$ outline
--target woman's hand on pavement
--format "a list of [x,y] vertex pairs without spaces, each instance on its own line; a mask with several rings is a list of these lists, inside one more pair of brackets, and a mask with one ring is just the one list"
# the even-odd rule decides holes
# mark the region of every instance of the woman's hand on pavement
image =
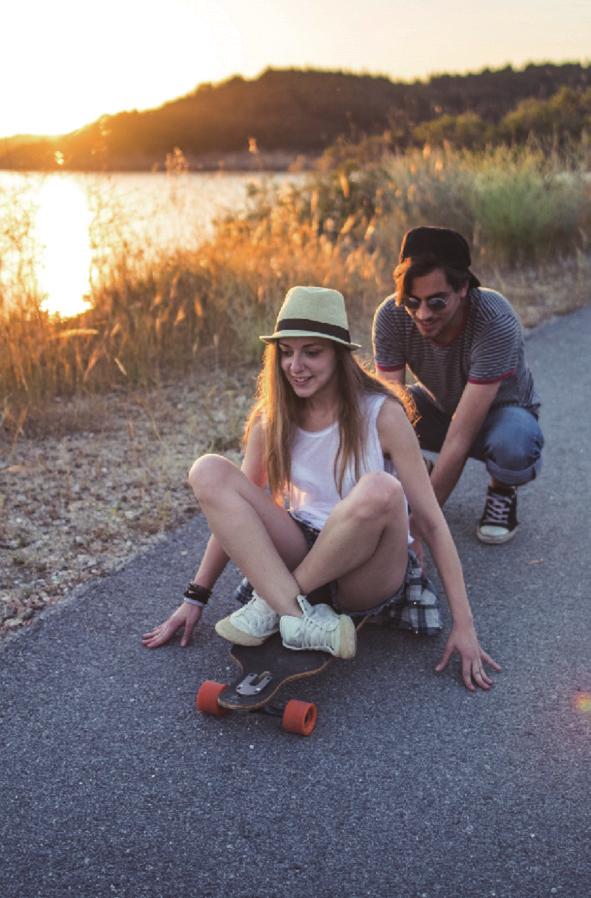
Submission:
[[476,685],[484,690],[489,690],[493,684],[484,666],[488,665],[497,672],[502,670],[501,666],[480,647],[474,627],[472,626],[462,628],[454,626],[448,638],[441,660],[434,670],[438,672],[444,671],[451,657],[456,653],[460,656],[462,676],[466,688],[474,692]]
[[167,643],[174,637],[178,630],[182,628],[182,632],[180,644],[185,647],[190,643],[193,630],[200,619],[203,610],[201,606],[184,602],[163,622],[142,636],[142,644],[148,648],[157,648]]

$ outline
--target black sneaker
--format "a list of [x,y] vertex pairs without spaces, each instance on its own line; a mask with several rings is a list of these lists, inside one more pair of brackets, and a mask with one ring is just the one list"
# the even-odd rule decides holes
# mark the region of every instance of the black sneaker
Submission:
[[476,535],[481,542],[489,544],[500,544],[509,541],[515,534],[518,524],[516,515],[517,503],[517,489],[513,487],[494,488],[489,486],[487,492],[487,497],[483,513],[476,530]]

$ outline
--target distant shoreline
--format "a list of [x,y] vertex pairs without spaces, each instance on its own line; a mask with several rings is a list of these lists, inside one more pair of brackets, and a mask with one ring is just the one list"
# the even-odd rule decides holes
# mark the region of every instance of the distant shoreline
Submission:
[[201,84],[192,92],[149,110],[130,110],[103,116],[71,132],[57,136],[22,134],[0,139],[0,169],[15,171],[123,172],[128,171],[284,171],[305,169],[329,148],[360,145],[366,138],[399,152],[431,146],[451,146],[472,151],[494,145],[505,146],[526,145],[532,138],[550,147],[558,142],[565,147],[583,141],[588,125],[588,93],[591,89],[591,66],[578,63],[530,64],[520,71],[510,67],[460,75],[435,75],[426,82],[395,82],[383,76],[310,69],[268,69],[252,81],[238,76],[217,84]]
[[[303,172],[313,170],[319,156],[287,151],[252,152],[244,151],[231,153],[211,153],[193,156],[185,155],[186,168],[181,169],[190,173],[229,172],[233,173],[276,172]],[[136,158],[132,159],[116,161],[107,166],[103,165],[94,167],[84,166],[79,167],[56,164],[50,167],[24,167],[0,165],[0,172],[41,173],[87,173],[91,174],[144,173],[166,173],[168,170],[165,162],[156,162],[143,158]]]

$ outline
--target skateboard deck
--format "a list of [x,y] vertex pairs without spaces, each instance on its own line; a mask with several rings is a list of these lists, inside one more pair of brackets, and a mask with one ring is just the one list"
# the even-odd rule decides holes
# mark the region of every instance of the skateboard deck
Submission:
[[[196,707],[202,712],[221,716],[230,711],[266,711],[283,717],[283,728],[306,736],[314,729],[317,716],[317,709],[315,704],[292,700],[280,707],[270,704],[279,692],[287,683],[318,674],[327,668],[336,659],[328,653],[311,650],[296,651],[284,648],[280,634],[275,634],[259,646],[251,647],[231,644],[230,656],[239,669],[236,678],[228,685],[207,681],[203,683],[196,696]],[[363,618],[357,626],[358,631],[367,619]]]

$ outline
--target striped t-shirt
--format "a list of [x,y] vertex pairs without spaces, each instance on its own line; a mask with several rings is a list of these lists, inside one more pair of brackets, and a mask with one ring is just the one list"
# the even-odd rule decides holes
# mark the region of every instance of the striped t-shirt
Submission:
[[400,370],[407,366],[417,381],[429,391],[436,405],[447,414],[453,415],[467,383],[501,383],[492,406],[516,405],[537,411],[540,401],[535,391],[532,375],[525,360],[524,339],[520,322],[510,303],[498,292],[484,288],[472,289],[467,296],[467,311],[463,330],[448,344],[440,344],[422,336],[404,307],[396,305],[394,296],[387,297],[376,310],[373,326],[374,357],[377,369],[384,372]]

